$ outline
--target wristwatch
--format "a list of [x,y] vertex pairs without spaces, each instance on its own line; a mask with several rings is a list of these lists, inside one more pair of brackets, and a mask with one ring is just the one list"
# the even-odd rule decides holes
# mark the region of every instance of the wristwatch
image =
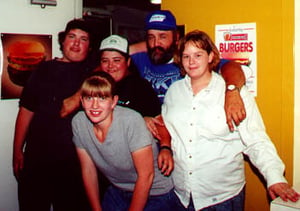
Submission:
[[227,84],[226,91],[231,91],[238,90],[236,91],[240,92],[240,88],[232,84],[229,84],[228,86]]

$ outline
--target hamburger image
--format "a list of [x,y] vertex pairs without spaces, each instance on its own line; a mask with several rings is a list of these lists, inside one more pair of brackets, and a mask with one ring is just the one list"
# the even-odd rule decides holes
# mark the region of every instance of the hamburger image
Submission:
[[32,71],[38,67],[39,63],[45,60],[45,48],[40,42],[36,41],[29,41],[23,40],[25,41],[16,41],[11,44],[8,48],[8,54],[7,58],[8,60],[8,64],[7,69],[10,80],[15,84],[23,87],[30,76]]
[[221,55],[222,58],[232,60],[240,64],[241,65],[249,66],[251,65],[250,54],[249,52],[236,52],[230,53],[225,52],[221,53]]

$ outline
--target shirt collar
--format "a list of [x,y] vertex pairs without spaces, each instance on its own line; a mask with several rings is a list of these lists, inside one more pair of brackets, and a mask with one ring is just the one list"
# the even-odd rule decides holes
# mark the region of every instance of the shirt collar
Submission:
[[[214,85],[216,82],[216,76],[217,72],[216,74],[213,70],[212,72],[212,76],[210,81],[207,87],[206,87],[201,91],[209,92],[213,89]],[[189,90],[192,92],[191,82],[191,78],[186,74],[184,79],[185,81],[185,83]]]
[[174,62],[174,58],[172,58],[166,63],[169,64]]

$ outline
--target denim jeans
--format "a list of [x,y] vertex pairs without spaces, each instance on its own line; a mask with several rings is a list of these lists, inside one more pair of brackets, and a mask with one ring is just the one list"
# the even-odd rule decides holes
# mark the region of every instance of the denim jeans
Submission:
[[[243,211],[244,209],[245,187],[244,189],[236,196],[232,198],[218,204],[214,205],[201,209],[201,211]],[[176,195],[175,192],[173,196],[177,197],[170,200],[173,201],[174,205],[172,206],[174,206],[173,210],[176,211],[195,211],[194,205],[193,203],[192,196],[190,202],[187,208],[184,207],[181,203],[179,199]]]
[[[114,186],[110,186],[107,190],[104,196],[102,203],[101,203],[103,211],[127,211],[130,205],[131,200],[132,198],[133,192],[127,191],[122,190]],[[144,211],[174,211],[174,209],[172,209],[172,204],[171,199],[175,197],[170,195],[174,194],[175,196],[175,193],[173,193],[173,188],[171,191],[165,194],[156,196],[149,196],[147,202],[145,206]]]

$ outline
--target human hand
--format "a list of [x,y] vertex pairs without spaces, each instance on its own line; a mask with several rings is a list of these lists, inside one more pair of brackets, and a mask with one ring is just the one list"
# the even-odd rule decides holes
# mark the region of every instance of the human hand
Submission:
[[76,94],[63,100],[62,107],[60,111],[60,115],[63,119],[65,117],[76,110],[77,109],[79,108],[80,104],[80,96],[78,92]]
[[289,201],[295,202],[299,200],[300,194],[298,193],[286,183],[277,183],[269,187],[268,191],[272,200],[273,200],[278,196],[284,201],[286,201],[291,200]]
[[24,166],[24,156],[22,151],[14,151],[13,156],[13,170],[14,176],[15,176],[17,180],[19,180],[21,172]]
[[153,136],[159,140],[161,140],[161,137],[159,132],[157,126],[164,126],[164,124],[162,120],[162,119],[151,117],[144,117],[144,119],[146,123],[148,129],[152,134]]
[[233,122],[237,127],[246,117],[246,113],[243,101],[238,90],[233,90],[235,91],[226,91],[225,98],[225,110],[227,123],[230,130],[230,131],[234,131],[234,127]]
[[166,149],[161,149],[158,156],[158,167],[161,171],[161,173],[165,176],[169,176],[173,170],[174,168],[174,162],[173,158],[172,153],[170,150]]

